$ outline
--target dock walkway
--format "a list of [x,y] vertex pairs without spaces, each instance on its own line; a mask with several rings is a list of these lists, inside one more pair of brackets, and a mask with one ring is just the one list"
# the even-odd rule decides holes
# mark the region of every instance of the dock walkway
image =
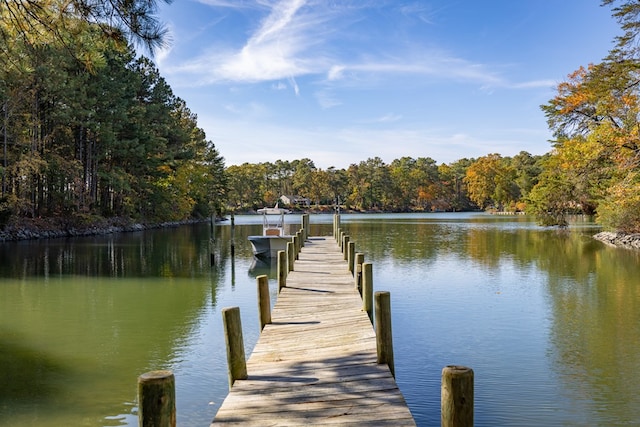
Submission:
[[415,422],[387,365],[377,363],[376,336],[367,313],[362,310],[362,301],[339,247],[332,238],[312,237],[307,241],[286,280],[287,286],[281,290],[271,314],[272,323],[265,326],[247,363],[248,380],[236,380],[211,425],[272,426],[360,425],[391,426],[416,426]]

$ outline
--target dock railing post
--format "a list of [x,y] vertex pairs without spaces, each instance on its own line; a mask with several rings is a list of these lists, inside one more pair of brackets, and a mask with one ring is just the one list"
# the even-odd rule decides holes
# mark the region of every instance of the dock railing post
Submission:
[[350,236],[345,234],[344,236],[343,234],[342,240],[341,249],[343,253],[343,259],[346,260],[348,259],[348,245],[350,240]]
[[373,274],[372,263],[368,262],[362,263],[362,291],[363,309],[368,315],[370,320],[373,322]]
[[286,280],[288,271],[287,266],[287,257],[285,251],[278,251],[277,262],[278,286],[278,292],[280,292],[283,287],[286,287]]
[[355,242],[348,241],[347,255],[347,259],[348,267],[350,273],[354,274],[354,270],[355,248]]
[[349,236],[343,231],[340,231],[339,243],[338,241],[338,243],[343,253],[346,253],[346,243],[348,240],[349,239],[345,240],[345,238]]
[[354,270],[354,287],[362,297],[362,265],[364,261],[364,253],[355,253]]
[[239,306],[222,309],[223,322],[225,333],[225,339],[227,352],[227,356],[229,380],[229,388],[231,389],[235,380],[248,378],[246,363]]
[[138,377],[138,418],[140,427],[176,427],[175,383],[175,377],[171,370],[159,370],[145,373]]
[[294,265],[295,257],[294,246],[293,242],[288,242],[287,245],[288,266],[288,270],[289,272],[294,271]]
[[334,212],[333,216],[332,227],[332,234],[333,238],[337,241],[337,213]]
[[[307,240],[308,240],[309,234],[309,229],[310,225],[309,218],[309,214],[305,214],[302,216],[303,220],[303,242]],[[304,247],[304,242],[303,245]]]
[[392,375],[395,377],[393,345],[391,320],[390,293],[387,291],[379,291],[375,293],[375,326],[377,345],[377,363],[382,364],[387,363]]
[[299,232],[294,235],[293,237],[294,255],[294,259],[297,260],[298,259],[299,249]]
[[442,369],[441,394],[441,427],[472,427],[474,423],[474,374],[472,369],[467,367],[450,365]]
[[260,330],[261,332],[263,330],[265,325],[271,323],[271,313],[270,300],[268,279],[268,275],[260,275],[256,278],[257,280],[258,298]]

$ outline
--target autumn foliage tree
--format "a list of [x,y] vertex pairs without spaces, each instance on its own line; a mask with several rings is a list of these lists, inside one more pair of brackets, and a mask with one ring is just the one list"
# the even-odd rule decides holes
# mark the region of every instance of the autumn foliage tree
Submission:
[[[604,0],[604,5],[615,5],[613,12],[625,32],[623,36],[618,37],[616,46],[602,63],[580,68],[569,75],[567,81],[560,83],[557,88],[557,95],[542,107],[555,137],[552,164],[557,175],[553,175],[547,170],[533,191],[532,208],[540,217],[555,217],[562,223],[562,211],[568,212],[579,210],[585,213],[597,212],[599,221],[607,227],[624,231],[640,231],[640,210],[635,197],[630,197],[640,189],[640,106],[638,101],[640,82],[640,60],[637,42],[639,28],[640,4],[635,1]],[[556,185],[560,181],[564,181],[565,185]]]

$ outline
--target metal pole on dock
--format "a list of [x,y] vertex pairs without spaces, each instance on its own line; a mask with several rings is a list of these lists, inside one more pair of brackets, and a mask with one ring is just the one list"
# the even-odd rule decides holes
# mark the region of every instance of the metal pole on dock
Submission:
[[175,377],[171,370],[159,370],[145,373],[139,376],[138,381],[138,400],[139,408],[138,413],[139,427],[176,427],[175,382]]
[[239,307],[231,307],[222,309],[223,322],[225,333],[225,340],[227,352],[227,356],[229,380],[229,388],[231,389],[235,380],[248,378],[246,363],[240,313]]
[[265,325],[271,323],[271,312],[268,279],[268,275],[258,275],[257,278],[258,298],[260,330],[261,332],[263,330]]
[[441,427],[472,427],[474,423],[474,374],[472,369],[464,366],[452,366],[447,366],[442,370],[441,393]]
[[368,315],[370,320],[373,321],[373,274],[372,263],[368,262],[362,264],[362,291],[363,309]]
[[393,345],[391,320],[390,293],[387,291],[380,291],[375,293],[375,325],[377,344],[377,364],[387,364],[393,376],[395,377]]

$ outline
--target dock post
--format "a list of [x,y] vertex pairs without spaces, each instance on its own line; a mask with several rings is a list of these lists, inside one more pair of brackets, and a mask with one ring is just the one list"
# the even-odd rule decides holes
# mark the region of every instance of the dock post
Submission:
[[338,244],[341,248],[341,251],[344,253],[346,250],[345,242],[345,238],[347,235],[344,231],[340,230],[340,232]]
[[138,418],[140,427],[176,427],[175,383],[175,377],[171,370],[159,370],[145,373],[138,377]]
[[337,242],[337,213],[335,213],[333,214],[332,229],[332,235]]
[[235,257],[235,219],[233,211],[231,214],[231,236],[230,240],[231,246],[230,251],[231,249],[231,257]]
[[271,313],[270,300],[268,279],[268,275],[258,275],[257,278],[258,298],[260,330],[261,332],[263,330],[265,325],[271,323]]
[[368,262],[362,263],[362,289],[363,309],[368,315],[373,324],[373,274],[372,263]]
[[287,245],[288,266],[288,272],[294,271],[294,263],[295,259],[294,246],[293,242],[288,242]]
[[307,240],[308,240],[309,236],[310,220],[309,214],[304,214],[303,217],[303,242]]
[[390,293],[387,291],[379,291],[375,293],[375,325],[377,345],[377,364],[387,363],[392,375],[395,377],[393,345],[391,320]]
[[287,268],[287,257],[285,251],[278,251],[277,263],[278,285],[278,292],[280,292],[283,287],[286,287],[286,280],[288,271]]
[[227,356],[229,380],[229,388],[231,389],[235,380],[248,378],[241,322],[239,307],[230,307],[222,310],[224,328],[225,330],[225,339],[227,351]]
[[474,423],[474,374],[472,369],[462,366],[452,366],[445,366],[442,371],[441,394],[441,427],[472,427]]
[[341,244],[343,255],[343,259],[346,260],[348,259],[348,245],[350,240],[350,236],[345,234],[342,238],[342,244]]
[[299,232],[293,236],[294,255],[294,259],[296,260],[298,259],[299,251],[299,240],[300,240],[299,236]]
[[348,268],[350,273],[354,274],[354,269],[355,249],[355,243],[350,241],[348,243],[348,253],[347,258]]
[[210,221],[210,237],[209,242],[210,262],[210,266],[215,266],[215,248],[216,244],[215,237],[215,215],[216,215],[215,211],[214,211],[211,216]]
[[354,284],[355,288],[359,293],[362,297],[362,265],[364,261],[364,253],[355,253],[354,270]]

